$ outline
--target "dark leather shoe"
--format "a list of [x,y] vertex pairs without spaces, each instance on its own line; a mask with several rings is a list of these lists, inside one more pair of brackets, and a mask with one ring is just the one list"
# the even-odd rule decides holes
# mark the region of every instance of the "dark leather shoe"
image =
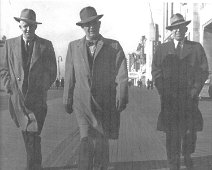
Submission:
[[40,165],[34,165],[33,167],[29,168],[25,168],[25,170],[43,170],[42,166]]
[[40,165],[35,164],[33,168],[33,170],[42,170],[42,166]]

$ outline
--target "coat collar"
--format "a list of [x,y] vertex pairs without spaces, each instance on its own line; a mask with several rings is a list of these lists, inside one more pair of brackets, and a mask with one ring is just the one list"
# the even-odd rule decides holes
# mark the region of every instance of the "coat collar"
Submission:
[[33,49],[31,61],[30,68],[31,69],[36,61],[40,58],[41,54],[41,50],[40,47],[41,49],[40,43],[41,45],[40,40],[41,39],[37,36],[35,36],[34,44]]
[[13,49],[14,47],[14,53],[17,58],[17,61],[20,61],[22,66],[23,62],[22,55],[22,36],[20,36],[18,37],[17,38],[14,42]]
[[79,40],[77,47],[78,47],[81,54],[85,63],[87,70],[90,76],[90,70],[89,66],[88,57],[86,56],[88,56],[86,44],[86,37],[83,37],[83,38]]
[[94,60],[95,60],[100,51],[103,46],[104,42],[104,38],[100,35],[99,41],[98,41],[95,54],[94,55]]
[[[91,69],[90,71],[89,65],[88,58],[86,43],[86,37],[84,36],[83,38],[79,40],[78,45],[77,45],[81,53],[86,64],[86,66],[90,74]],[[101,34],[100,37],[100,38],[98,42],[97,43],[96,51],[94,55],[94,62],[95,60],[98,56],[98,55],[104,44],[105,40]]]
[[[40,46],[40,38],[37,36],[35,36],[35,38],[34,43],[32,56],[30,66],[30,70],[31,68],[41,55],[40,56],[41,50],[39,50]],[[14,46],[14,49],[16,56],[21,63],[21,64],[23,63],[22,52],[22,35],[20,36],[16,39]]]
[[[182,51],[181,52],[180,59],[182,59],[186,57],[187,55],[188,57],[188,55],[191,51],[192,46],[190,45],[188,40],[185,39],[183,45]],[[167,43],[168,54],[176,54],[175,50],[175,46],[174,41],[171,41]]]
[[181,58],[182,59],[189,55],[190,54],[192,50],[191,51],[192,48],[191,43],[190,45],[189,41],[185,40],[183,46],[183,48]]

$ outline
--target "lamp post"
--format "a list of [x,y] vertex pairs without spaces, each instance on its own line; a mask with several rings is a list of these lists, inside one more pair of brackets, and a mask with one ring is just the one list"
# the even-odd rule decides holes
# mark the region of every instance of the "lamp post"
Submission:
[[61,61],[62,63],[62,57],[60,56],[58,56],[58,77],[60,81],[60,66],[59,62]]

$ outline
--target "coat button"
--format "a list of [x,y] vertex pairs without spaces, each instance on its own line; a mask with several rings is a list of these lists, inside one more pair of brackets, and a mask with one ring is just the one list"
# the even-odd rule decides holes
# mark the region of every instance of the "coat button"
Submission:
[[16,79],[19,81],[21,81],[21,78],[19,77]]

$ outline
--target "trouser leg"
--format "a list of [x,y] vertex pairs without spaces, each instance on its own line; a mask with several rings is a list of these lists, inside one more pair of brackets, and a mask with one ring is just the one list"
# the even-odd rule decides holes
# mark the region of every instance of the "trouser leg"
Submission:
[[179,170],[180,168],[180,155],[181,145],[181,141],[180,136],[178,131],[170,131],[166,133],[166,145],[167,157],[170,168],[170,170]]
[[193,162],[191,156],[191,154],[195,152],[196,144],[197,137],[197,133],[195,132],[189,131],[188,134],[187,132],[183,138],[182,149],[182,153],[184,157],[184,161],[185,165],[187,168],[189,170],[193,169]]
[[107,170],[107,169],[109,162],[109,142],[108,138],[107,138],[102,135],[98,135],[95,140],[94,147],[95,147],[94,150],[94,170]]
[[182,154],[184,155],[191,154],[195,152],[196,144],[197,137],[197,133],[195,132],[189,131],[191,132],[186,133],[184,137],[183,136],[182,149]]
[[93,166],[93,162],[94,148],[93,142],[91,138],[89,137],[83,137],[80,142],[79,155],[78,166],[78,170],[92,170]]
[[78,164],[78,170],[106,170],[109,162],[109,140],[102,134],[92,127],[86,124],[79,124],[81,140],[80,143],[79,155]]
[[25,145],[27,156],[27,170],[40,170],[41,168],[42,161],[41,146],[41,137],[35,132],[28,132],[22,131],[22,133]]

